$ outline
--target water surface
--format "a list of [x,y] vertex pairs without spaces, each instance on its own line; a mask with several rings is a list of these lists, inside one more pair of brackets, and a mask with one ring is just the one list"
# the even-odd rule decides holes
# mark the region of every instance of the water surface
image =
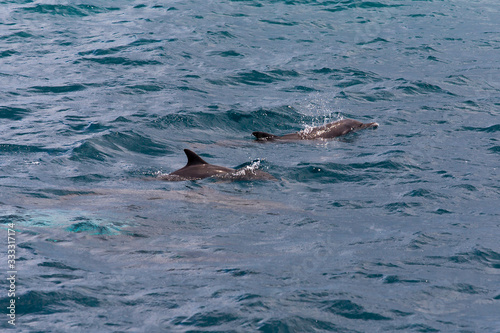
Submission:
[[[499,5],[493,1],[222,1],[191,0],[162,3],[143,1],[0,1],[0,217],[5,235],[7,223],[15,223],[17,232],[18,294],[16,329],[20,332],[254,332],[498,332],[500,255],[499,238],[500,76],[498,50],[500,46]],[[210,163],[235,168],[255,164],[280,180],[276,182],[221,182],[210,180],[169,183],[150,179],[156,175],[173,171],[185,165],[184,147],[193,150]],[[258,143],[251,138],[252,130],[283,134],[343,118],[380,123],[380,127],[326,142]],[[3,293],[0,304],[6,307],[10,299]],[[4,317],[0,327],[11,328]]]

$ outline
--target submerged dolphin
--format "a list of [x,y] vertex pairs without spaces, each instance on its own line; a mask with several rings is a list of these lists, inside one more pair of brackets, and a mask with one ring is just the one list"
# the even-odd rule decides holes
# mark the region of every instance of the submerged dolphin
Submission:
[[237,170],[235,169],[210,164],[205,161],[199,156],[191,150],[183,149],[188,159],[187,163],[184,167],[169,174],[157,177],[162,180],[172,181],[196,180],[210,177],[214,177],[222,179],[235,180],[276,180],[276,178],[266,172],[248,167],[241,168]]
[[289,141],[294,140],[302,140],[327,139],[337,137],[347,134],[351,132],[367,128],[376,128],[380,125],[376,122],[368,123],[364,123],[350,119],[344,119],[318,127],[308,128],[295,133],[286,134],[282,136],[279,136],[263,132],[255,132],[251,133],[260,141],[275,140],[285,140]]

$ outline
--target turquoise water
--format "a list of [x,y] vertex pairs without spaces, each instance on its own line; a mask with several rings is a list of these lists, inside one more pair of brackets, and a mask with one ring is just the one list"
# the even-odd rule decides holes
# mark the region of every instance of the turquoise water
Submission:
[[[164,3],[141,1],[25,1],[0,1],[0,218],[6,240],[8,223],[15,223],[17,252],[17,332],[500,332],[500,210],[499,205],[500,97],[500,6],[496,1],[298,1],[171,1]],[[209,179],[174,183],[151,180],[154,176],[180,169],[186,162],[185,147],[196,152],[210,163],[235,168],[255,164],[280,181],[221,182]],[[280,135],[343,118],[378,122],[381,126],[327,142],[255,143],[250,132],[263,131]],[[5,291],[0,298],[4,310],[10,299]],[[12,328],[4,316],[0,328]],[[0,256],[7,263],[7,245]],[[7,291],[9,282],[2,278],[2,288]]]

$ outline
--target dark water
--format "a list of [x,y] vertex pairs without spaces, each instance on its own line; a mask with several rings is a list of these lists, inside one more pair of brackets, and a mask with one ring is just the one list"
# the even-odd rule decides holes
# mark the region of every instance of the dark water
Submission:
[[[311,1],[84,1],[25,1],[0,1],[0,218],[6,240],[8,223],[15,223],[17,251],[17,331],[29,332],[500,332],[500,117],[500,4],[495,1]],[[145,179],[178,169],[185,164],[184,148],[190,148],[212,163],[235,168],[253,164],[281,179],[277,182],[218,182],[210,180],[170,183]],[[258,130],[282,134],[342,118],[380,122],[379,129],[359,132],[338,140],[281,144],[253,142],[250,132]],[[2,277],[1,307],[8,306],[8,282]],[[2,275],[7,272],[7,245],[2,241]],[[11,328],[4,315],[0,329]]]

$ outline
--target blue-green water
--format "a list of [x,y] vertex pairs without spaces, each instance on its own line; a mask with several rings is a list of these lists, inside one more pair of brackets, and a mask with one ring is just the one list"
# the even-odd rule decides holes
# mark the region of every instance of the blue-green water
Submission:
[[[17,252],[17,332],[500,332],[500,154],[500,4],[495,1],[357,1],[264,1],[33,1],[0,1],[0,218],[6,240],[8,223],[15,223]],[[209,180],[172,183],[150,180],[152,176],[173,171],[186,164],[183,148],[193,149],[210,163],[234,168],[255,163],[280,180],[276,182],[220,182]],[[337,140],[288,143],[257,143],[251,137],[252,130],[282,134],[342,118],[379,122],[379,129],[358,132]],[[8,282],[2,278],[1,307],[8,306]],[[7,242],[0,251],[2,277],[7,271]],[[6,315],[0,321],[0,329],[11,328]]]

